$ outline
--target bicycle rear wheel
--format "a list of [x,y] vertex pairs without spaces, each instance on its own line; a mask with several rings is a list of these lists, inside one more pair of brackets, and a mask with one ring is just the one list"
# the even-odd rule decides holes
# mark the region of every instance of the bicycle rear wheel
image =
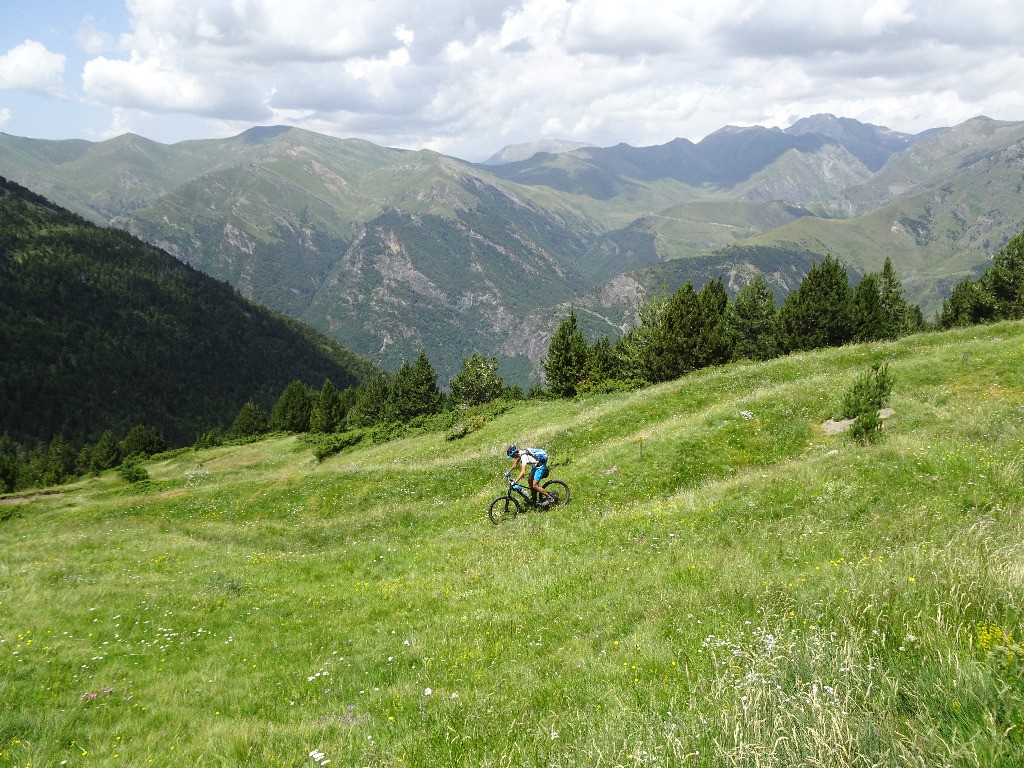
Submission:
[[492,523],[496,525],[511,519],[521,512],[520,503],[511,496],[507,495],[495,499],[491,504],[488,511],[488,515]]
[[552,507],[559,506],[564,506],[568,504],[570,500],[570,492],[569,487],[564,481],[558,480],[551,480],[541,485],[546,491],[557,498],[550,506]]

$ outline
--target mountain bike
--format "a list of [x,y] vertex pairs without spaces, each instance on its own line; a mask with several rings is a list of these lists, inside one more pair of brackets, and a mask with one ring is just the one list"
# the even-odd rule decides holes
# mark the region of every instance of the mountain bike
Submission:
[[535,492],[530,488],[514,483],[510,477],[505,475],[510,487],[507,493],[493,500],[489,506],[488,515],[492,523],[496,525],[513,518],[528,508],[546,509],[564,506],[570,502],[570,490],[568,485],[563,481],[555,479],[542,483],[541,487],[555,498],[550,504],[543,504],[537,500]]

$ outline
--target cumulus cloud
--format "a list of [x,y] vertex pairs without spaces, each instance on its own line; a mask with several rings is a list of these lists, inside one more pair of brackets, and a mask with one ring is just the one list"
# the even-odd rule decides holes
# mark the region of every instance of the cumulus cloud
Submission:
[[[552,136],[596,143],[658,144],[679,136],[697,139],[726,124],[787,125],[794,118],[825,110],[910,131],[951,124],[981,112],[1008,119],[1022,104],[1015,87],[1024,77],[1018,41],[1024,37],[1024,7],[1014,0],[863,0],[814,4],[801,0],[690,0],[684,4],[653,0],[507,0],[382,0],[341,3],[331,0],[126,0],[131,24],[116,37],[86,18],[79,27],[78,44],[93,57],[82,67],[82,91],[91,102],[123,110],[203,116],[240,129],[252,123],[290,123],[337,135],[355,135],[394,146],[429,147],[465,157],[485,157],[505,144]],[[29,41],[0,59],[0,87],[54,91],[62,80],[64,59]]]
[[337,113],[374,113],[395,115],[424,106],[438,86],[437,60],[451,42],[472,41],[484,30],[500,28],[506,3],[493,0],[456,0],[434,7],[417,2],[339,3],[322,0],[295,0],[286,4],[270,1],[239,3],[232,0],[132,0],[133,30],[121,37],[122,57],[98,57],[86,63],[82,79],[86,94],[98,102],[159,112],[188,112],[235,120],[268,120],[277,112]]
[[63,78],[66,59],[65,55],[51,52],[41,43],[33,40],[27,40],[0,57],[0,90],[20,90],[53,96],[62,97],[66,94]]

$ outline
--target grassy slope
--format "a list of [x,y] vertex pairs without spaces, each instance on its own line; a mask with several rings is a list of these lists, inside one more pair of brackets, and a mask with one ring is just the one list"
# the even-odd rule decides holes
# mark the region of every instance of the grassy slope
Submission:
[[[1019,765],[1024,759],[1023,548],[1024,325],[1017,322],[710,370],[644,391],[573,402],[523,405],[454,443],[434,434],[346,453],[318,464],[294,437],[165,458],[149,464],[150,486],[132,490],[113,473],[39,497],[0,505],[0,696],[20,706],[0,709],[0,765],[314,765],[437,766],[558,765]],[[548,446],[575,495],[571,506],[493,527],[485,506],[501,490],[502,446],[510,440]],[[856,375],[885,359],[896,377],[893,417],[880,444],[865,447],[820,431]]]
[[739,241],[793,222],[801,210],[799,206],[775,201],[765,202],[753,202],[730,200],[706,200],[680,204],[650,215],[648,219],[658,236],[659,252],[665,259],[706,257],[710,252],[735,244]]

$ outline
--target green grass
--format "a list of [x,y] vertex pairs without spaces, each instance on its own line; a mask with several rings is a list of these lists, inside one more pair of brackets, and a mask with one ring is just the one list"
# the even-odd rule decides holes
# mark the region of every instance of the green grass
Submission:
[[[132,487],[112,472],[44,495],[0,499],[0,766],[313,766],[680,766],[1016,766],[1024,763],[1024,457],[1024,325],[1016,322],[708,370],[651,389],[568,402],[522,404],[453,442],[440,433],[349,450],[318,464],[302,440],[286,438],[158,458],[145,465],[150,481]],[[486,519],[487,503],[502,490],[503,447],[512,441],[547,446],[574,495],[569,508],[529,513],[497,528]],[[875,446],[821,432],[858,374],[885,359],[894,375],[893,415]]]

